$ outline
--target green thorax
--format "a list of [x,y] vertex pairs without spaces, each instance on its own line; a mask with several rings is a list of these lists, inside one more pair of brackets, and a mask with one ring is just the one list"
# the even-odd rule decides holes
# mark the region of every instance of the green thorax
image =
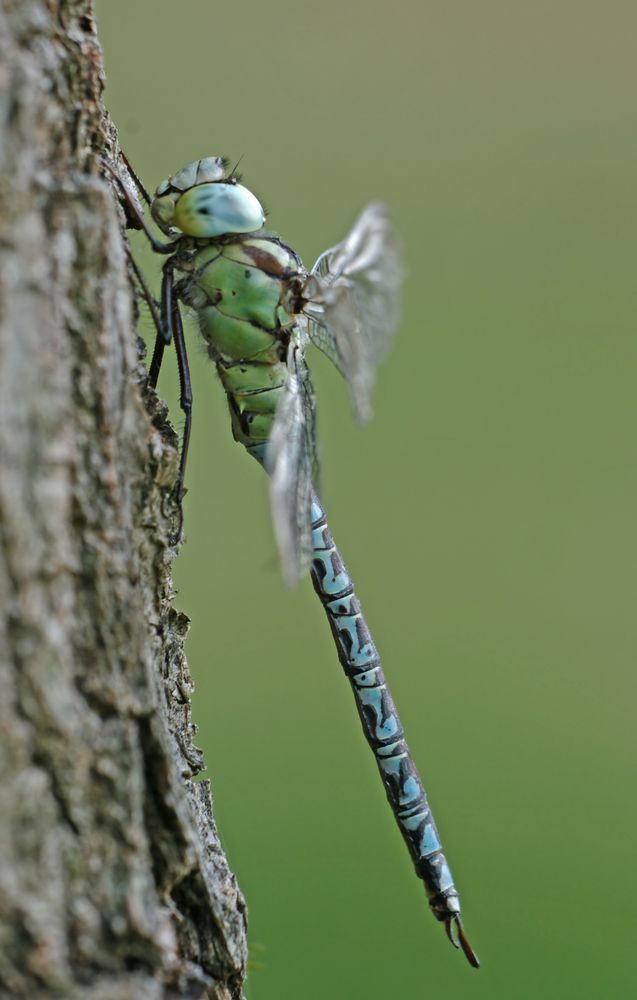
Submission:
[[197,312],[200,327],[227,394],[231,413],[234,437],[251,450],[268,441],[274,416],[287,375],[286,359],[288,343],[302,305],[301,292],[306,273],[298,256],[275,237],[238,235],[197,245],[180,259],[178,267],[185,275],[177,287],[178,295]]

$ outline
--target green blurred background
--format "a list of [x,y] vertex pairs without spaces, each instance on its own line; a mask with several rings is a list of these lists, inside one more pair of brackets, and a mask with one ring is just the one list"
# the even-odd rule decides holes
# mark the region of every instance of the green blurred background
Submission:
[[[352,571],[427,788],[462,899],[466,929],[484,964],[476,973],[450,947],[430,913],[386,803],[323,617],[308,582],[288,593],[278,578],[263,474],[232,440],[223,393],[201,349],[192,349],[195,415],[186,504],[187,543],[177,562],[178,606],[192,617],[188,657],[197,687],[194,710],[209,768],[222,838],[249,905],[252,954],[248,991],[251,1000],[440,996],[447,998],[612,998],[636,995],[635,876],[635,454],[635,110],[637,9],[633,2],[326,2],[322,3],[102,0],[97,10],[107,69],[107,101],[130,159],[150,187],[198,156],[222,153],[241,161],[245,181],[267,205],[270,224],[311,264],[321,250],[341,238],[367,199],[387,200],[404,239],[408,271],[402,328],[379,377],[374,424],[354,427],[345,388],[325,360],[314,355],[325,502],[335,536]],[[169,355],[160,384],[179,426],[174,359]],[[159,270],[137,242],[147,273]]]

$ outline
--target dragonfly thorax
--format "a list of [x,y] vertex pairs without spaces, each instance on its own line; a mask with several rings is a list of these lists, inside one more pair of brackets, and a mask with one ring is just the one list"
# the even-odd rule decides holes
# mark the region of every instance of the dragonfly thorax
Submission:
[[238,233],[250,233],[259,230],[263,225],[265,218],[262,206],[252,192],[227,174],[227,162],[220,157],[208,157],[190,164],[160,184],[151,205],[151,212],[156,222],[165,233],[173,234],[176,229],[188,236],[205,239]]
[[176,295],[196,312],[201,331],[228,397],[235,439],[260,459],[269,438],[276,412],[287,381],[287,353],[290,340],[295,333],[300,335],[302,290],[307,274],[295,252],[275,237],[267,234],[247,235],[238,234],[219,241],[204,241],[179,259],[178,270],[183,275],[175,287]]

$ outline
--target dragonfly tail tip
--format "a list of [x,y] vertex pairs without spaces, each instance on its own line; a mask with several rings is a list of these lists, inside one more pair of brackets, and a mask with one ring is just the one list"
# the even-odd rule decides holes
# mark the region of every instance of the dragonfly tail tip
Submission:
[[456,914],[452,917],[448,917],[445,921],[445,929],[448,937],[455,948],[459,949],[461,948],[470,965],[475,968],[480,968],[480,962],[478,957],[473,950],[466,936],[459,916]]

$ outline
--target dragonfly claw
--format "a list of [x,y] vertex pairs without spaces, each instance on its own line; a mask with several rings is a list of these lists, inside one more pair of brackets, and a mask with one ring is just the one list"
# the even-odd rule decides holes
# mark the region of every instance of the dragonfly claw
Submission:
[[178,514],[178,524],[176,530],[168,535],[168,539],[169,545],[173,547],[178,545],[181,539],[183,527],[183,512],[180,507]]
[[172,510],[168,511],[168,504],[162,506],[166,516],[175,516],[174,505],[177,507],[176,514],[176,520],[177,522],[175,530],[169,532],[168,537],[168,542],[170,546],[177,546],[181,539],[183,530],[184,516],[182,501],[187,491],[179,482],[170,496],[172,501]]

